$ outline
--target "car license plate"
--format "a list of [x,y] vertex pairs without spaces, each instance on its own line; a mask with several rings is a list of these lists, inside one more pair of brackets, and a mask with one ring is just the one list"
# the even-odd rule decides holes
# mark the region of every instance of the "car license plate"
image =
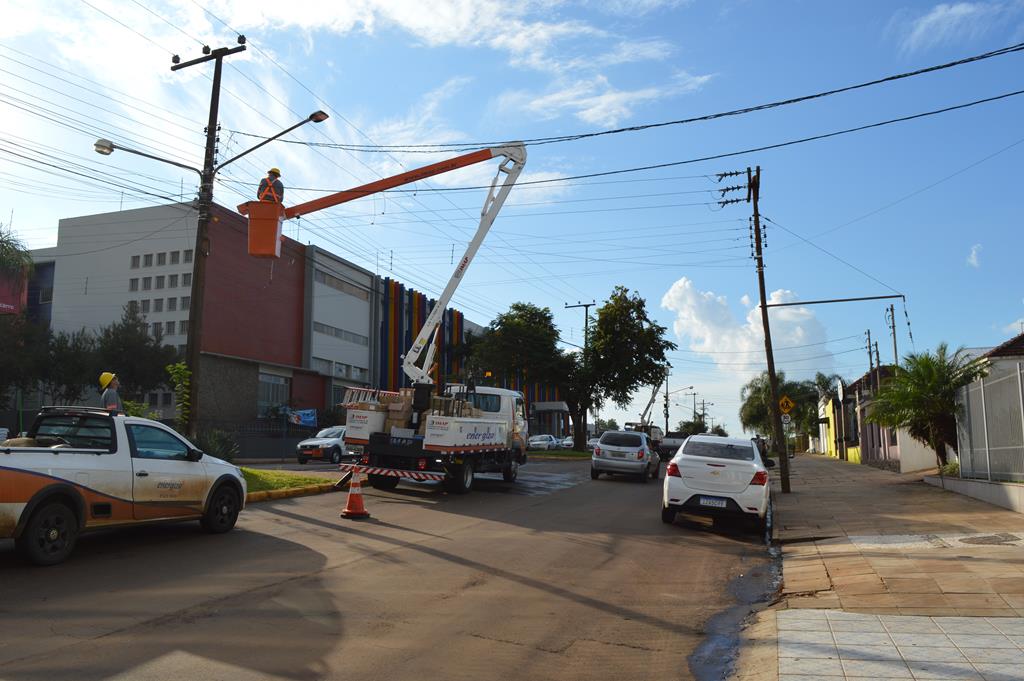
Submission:
[[315,449],[310,451],[311,456],[314,457],[322,457],[323,453],[323,449]]
[[621,458],[625,457],[624,456],[624,452],[618,451],[612,451],[611,454],[612,457]]
[[725,499],[709,497],[699,497],[699,505],[718,508],[727,508],[727,502]]

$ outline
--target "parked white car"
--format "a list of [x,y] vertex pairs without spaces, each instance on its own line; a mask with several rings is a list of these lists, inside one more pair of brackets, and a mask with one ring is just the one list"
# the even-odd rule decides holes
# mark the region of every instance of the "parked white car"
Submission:
[[715,518],[731,518],[751,523],[769,542],[773,531],[773,511],[768,470],[775,463],[765,460],[757,446],[750,440],[709,435],[695,435],[687,438],[668,464],[663,486],[662,521],[671,525],[679,512],[708,516]]
[[586,445],[586,449],[589,451],[593,451],[594,447],[599,443],[600,439],[599,437],[592,437],[587,440]]
[[594,448],[592,456],[591,479],[597,480],[601,473],[610,474],[615,473],[637,475],[640,482],[646,483],[650,479],[657,479],[659,473],[660,459],[649,438],[645,433],[634,431],[605,431]]
[[560,441],[551,435],[536,435],[531,437],[530,437],[527,443],[527,448],[530,450],[552,450],[560,448]]
[[348,456],[344,438],[346,430],[346,426],[336,426],[326,428],[317,433],[315,437],[304,440],[298,443],[296,447],[296,457],[299,464],[304,464],[311,460],[338,464],[347,458],[354,458],[354,454]]
[[563,438],[560,444],[561,448],[571,450],[574,445],[574,438],[570,435]]

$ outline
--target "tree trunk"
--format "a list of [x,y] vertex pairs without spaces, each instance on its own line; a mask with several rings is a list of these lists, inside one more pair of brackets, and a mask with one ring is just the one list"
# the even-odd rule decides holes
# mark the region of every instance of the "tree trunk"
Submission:
[[945,442],[940,439],[938,442],[933,442],[932,447],[935,452],[940,467],[946,465],[947,461]]

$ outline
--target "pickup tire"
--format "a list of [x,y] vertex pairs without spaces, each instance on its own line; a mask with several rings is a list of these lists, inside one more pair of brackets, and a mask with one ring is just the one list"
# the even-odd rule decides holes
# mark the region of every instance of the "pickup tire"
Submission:
[[26,559],[36,565],[45,566],[54,565],[63,561],[72,553],[79,533],[79,522],[75,513],[66,503],[55,501],[46,504],[34,511],[15,543],[18,552]]
[[381,490],[392,490],[396,488],[400,481],[399,477],[379,475],[368,475],[368,482],[373,488]]
[[230,484],[221,484],[211,496],[209,504],[200,521],[202,528],[208,532],[214,534],[226,533],[232,529],[236,523],[240,509],[240,495]]
[[472,489],[474,472],[473,460],[464,458],[464,462],[461,466],[453,467],[446,480],[448,491],[457,494],[466,494]]

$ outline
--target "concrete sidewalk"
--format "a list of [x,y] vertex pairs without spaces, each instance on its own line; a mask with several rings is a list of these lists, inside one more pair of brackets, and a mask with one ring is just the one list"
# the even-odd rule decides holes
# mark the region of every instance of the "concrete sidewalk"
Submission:
[[[792,494],[784,495],[776,488],[776,521],[783,562],[783,582],[780,602],[760,615],[745,634],[747,641],[734,678],[748,680],[843,678],[1024,679],[1024,640],[1020,639],[1024,613],[1024,515],[925,485],[919,475],[903,475],[808,454],[792,460]],[[938,638],[922,643],[928,651],[904,651],[890,633],[932,633]],[[793,634],[778,634],[794,626],[811,628],[820,639],[814,649],[792,645]],[[831,623],[852,621],[863,615],[867,624],[854,624],[852,632],[876,634],[877,643],[843,632],[842,642]],[[883,662],[892,663],[876,665],[879,674],[850,673],[873,666],[849,664],[841,660]],[[964,653],[950,636],[970,637]],[[983,671],[973,663],[1010,665]],[[944,663],[934,668],[918,664],[927,660]],[[790,611],[812,609],[805,617]],[[806,660],[834,660],[817,664]],[[817,624],[791,624],[798,620]]]

